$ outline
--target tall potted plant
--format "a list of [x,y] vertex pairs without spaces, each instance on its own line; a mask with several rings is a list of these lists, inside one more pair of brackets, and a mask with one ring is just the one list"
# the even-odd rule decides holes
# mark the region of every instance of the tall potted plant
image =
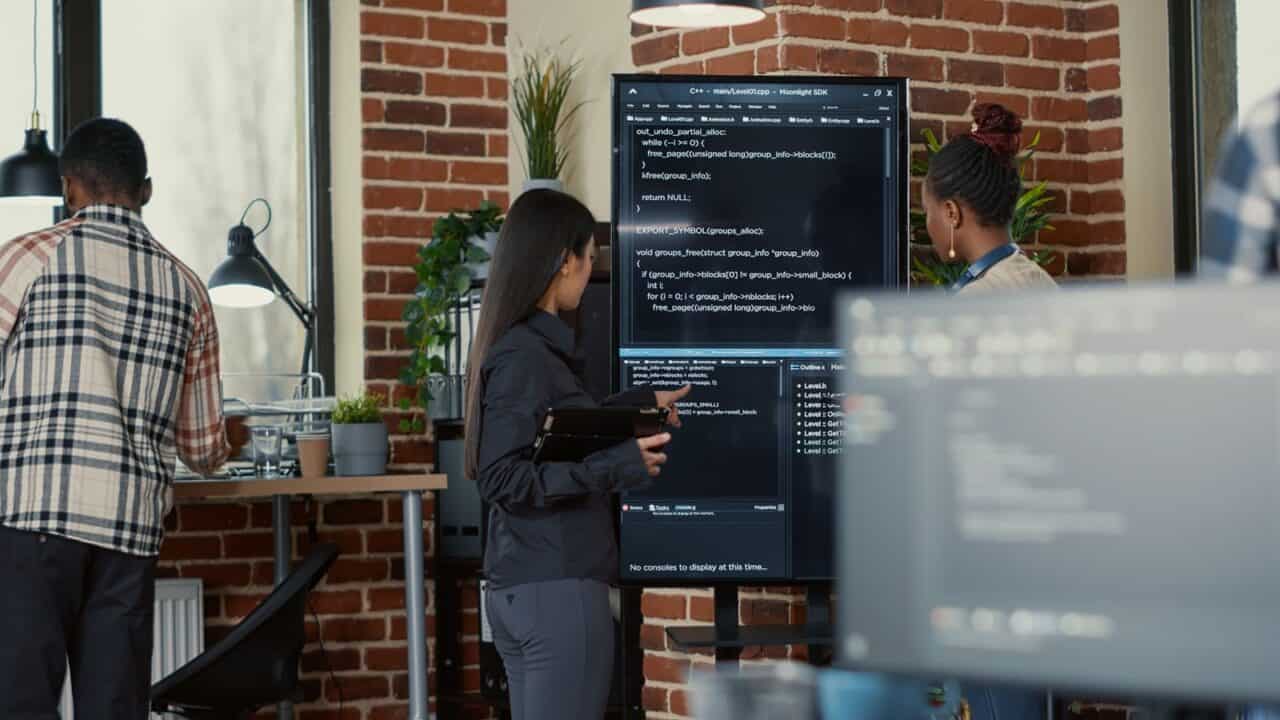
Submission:
[[568,97],[580,66],[579,61],[566,62],[552,53],[539,51],[525,54],[521,71],[513,82],[512,90],[515,113],[524,140],[524,161],[527,179],[523,186],[525,191],[537,188],[563,189],[561,175],[568,157],[568,149],[563,143],[562,134],[583,103],[569,104]]
[[[1017,244],[1041,230],[1052,231],[1051,218],[1045,207],[1055,199],[1048,190],[1046,181],[1042,181],[1024,190],[1017,201],[1010,227],[1010,238]],[[962,262],[945,262],[930,251],[925,257],[912,255],[912,278],[913,282],[949,287],[958,280],[967,266]],[[913,161],[912,175],[920,177],[927,175],[930,161],[943,147],[931,129],[925,128],[921,133],[925,140],[926,154],[924,161]],[[927,245],[929,241],[925,215],[922,211],[913,210],[910,215],[911,236],[913,243]],[[1038,132],[1017,159],[1019,173],[1025,180],[1025,171],[1037,148],[1041,136]],[[1027,256],[1044,267],[1052,260],[1052,253],[1042,250]]]
[[388,456],[388,433],[382,417],[381,408],[383,396],[372,393],[363,393],[359,396],[339,398],[332,414],[332,450],[334,457],[336,476],[372,476],[385,474]]
[[[455,311],[470,293],[474,280],[487,274],[487,266],[502,220],[499,206],[486,201],[476,211],[455,211],[438,220],[433,227],[433,239],[418,251],[418,261],[414,267],[418,282],[414,295],[401,313],[406,325],[406,338],[411,347],[408,362],[401,372],[400,381],[404,386],[415,388],[415,399],[431,419],[461,418],[464,395],[462,367],[449,367],[449,349],[457,338]],[[401,419],[400,432],[422,432],[426,427],[421,418]],[[402,410],[409,410],[414,403],[410,398],[402,398],[399,404]],[[454,357],[466,357],[464,349]]]

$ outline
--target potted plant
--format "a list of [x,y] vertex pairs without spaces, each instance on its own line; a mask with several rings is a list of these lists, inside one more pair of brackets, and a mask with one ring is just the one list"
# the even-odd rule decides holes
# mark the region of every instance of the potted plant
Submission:
[[[1010,236],[1014,243],[1020,243],[1040,230],[1052,231],[1051,219],[1044,207],[1055,199],[1049,191],[1045,180],[1023,191],[1017,201],[1010,227]],[[942,286],[950,286],[958,280],[967,266],[962,262],[945,262],[930,251],[923,257],[912,253],[912,282]],[[927,175],[930,161],[943,147],[931,129],[926,128],[921,133],[925,140],[926,160],[912,162],[912,175],[920,177]],[[921,211],[913,210],[910,215],[911,238],[914,244],[929,245],[925,214]],[[1025,168],[1034,155],[1041,136],[1038,132],[1017,159],[1020,175],[1025,178]],[[1052,260],[1053,254],[1045,249],[1034,253],[1028,253],[1029,258],[1043,267]]]
[[373,393],[364,393],[358,396],[339,398],[332,413],[332,450],[334,458],[336,476],[366,476],[381,475],[385,473],[388,456],[388,433],[382,417],[381,407],[384,397]]
[[[502,222],[498,205],[487,202],[474,211],[454,211],[434,223],[432,241],[420,248],[414,268],[418,281],[414,296],[406,305],[402,313],[411,350],[407,365],[401,370],[400,383],[416,389],[416,403],[426,409],[428,417],[440,419],[461,417],[464,400],[463,367],[449,367],[449,349],[457,337],[454,314],[465,298],[469,298],[474,279],[487,275],[487,265]],[[401,419],[400,430],[404,433],[420,433],[426,428],[421,418]],[[402,398],[399,404],[402,410],[408,410],[414,402],[409,398]],[[465,357],[465,352],[457,352],[455,358]]]
[[522,189],[526,191],[537,188],[564,189],[560,178],[568,157],[568,148],[562,144],[560,135],[583,104],[568,104],[568,96],[580,65],[578,61],[565,62],[552,53],[534,52],[524,55],[522,69],[513,82],[512,91],[515,114],[524,139],[524,160],[527,178]]

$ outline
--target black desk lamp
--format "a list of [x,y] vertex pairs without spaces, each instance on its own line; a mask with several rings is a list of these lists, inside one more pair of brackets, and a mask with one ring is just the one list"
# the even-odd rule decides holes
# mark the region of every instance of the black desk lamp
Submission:
[[[234,308],[251,308],[265,306],[278,296],[285,302],[305,328],[304,353],[301,373],[306,374],[313,370],[312,357],[316,316],[316,309],[297,296],[256,247],[255,239],[266,231],[271,221],[271,208],[265,199],[257,198],[247,206],[239,223],[229,230],[227,244],[227,258],[214,270],[209,279],[208,287],[211,301],[216,305]],[[250,209],[259,202],[266,207],[268,215],[266,224],[256,233],[243,223]]]
[[0,162],[0,204],[31,204],[57,207],[63,204],[60,172],[58,156],[49,149],[46,131],[41,129],[39,112],[37,108],[38,68],[38,44],[37,23],[38,3],[33,3],[33,100],[30,124],[26,131],[23,149]]

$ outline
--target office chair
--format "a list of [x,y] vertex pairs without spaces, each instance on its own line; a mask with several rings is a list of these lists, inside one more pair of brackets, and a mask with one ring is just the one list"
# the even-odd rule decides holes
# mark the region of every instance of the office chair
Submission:
[[255,710],[281,701],[292,700],[297,689],[299,661],[305,641],[306,596],[318,583],[338,556],[337,545],[327,543],[314,546],[284,581],[273,590],[228,636],[153,686],[151,690],[151,707],[154,712],[173,713],[194,720],[237,720],[250,717]]

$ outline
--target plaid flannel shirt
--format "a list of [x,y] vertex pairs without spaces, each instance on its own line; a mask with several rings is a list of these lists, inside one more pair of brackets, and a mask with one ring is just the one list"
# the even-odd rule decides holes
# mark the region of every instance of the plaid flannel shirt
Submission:
[[1201,274],[1237,282],[1248,282],[1279,269],[1277,253],[1280,249],[1280,93],[1263,102],[1244,118],[1238,131],[1227,142],[1217,174],[1211,185],[1205,216],[1205,233],[1201,253]]
[[209,473],[226,460],[230,450],[223,426],[217,328],[207,293],[197,276],[155,241],[137,214],[121,207],[97,205],[50,229],[24,236],[0,247],[0,493],[0,524],[16,529],[52,534],[134,555],[158,555],[177,454],[195,471]]

